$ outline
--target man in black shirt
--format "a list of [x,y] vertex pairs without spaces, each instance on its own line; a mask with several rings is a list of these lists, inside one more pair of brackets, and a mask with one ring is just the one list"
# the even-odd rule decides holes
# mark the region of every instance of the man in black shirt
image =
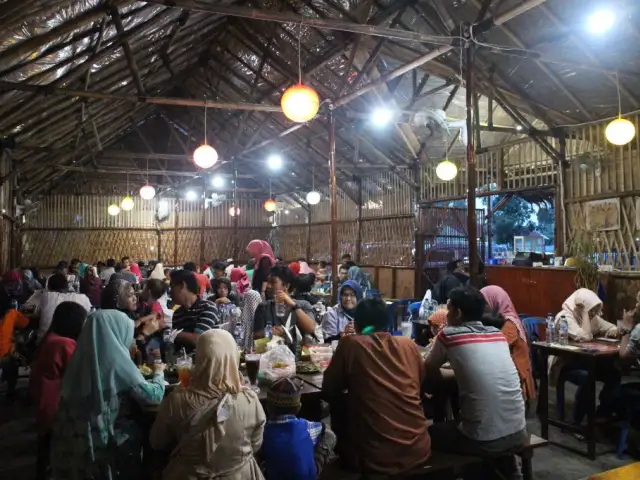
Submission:
[[[311,305],[306,301],[295,301],[287,294],[292,277],[292,273],[287,266],[277,265],[271,269],[268,284],[272,291],[275,300],[270,300],[259,305],[254,316],[254,338],[264,338],[266,325],[270,323],[272,327],[272,334],[279,336],[287,340],[291,348],[295,351],[296,335],[296,325],[302,334],[313,334],[316,326]],[[276,303],[285,303],[285,315],[280,317],[276,315]],[[285,326],[290,315],[291,315],[290,327],[288,331],[289,335],[285,332]]]
[[202,300],[199,295],[200,287],[193,272],[186,270],[173,270],[170,275],[170,286],[174,303],[181,306],[174,313],[172,321],[173,330],[183,329],[176,338],[175,343],[190,350],[195,348],[198,337],[203,333],[211,329],[218,328],[221,322],[221,315],[215,304],[206,300]]

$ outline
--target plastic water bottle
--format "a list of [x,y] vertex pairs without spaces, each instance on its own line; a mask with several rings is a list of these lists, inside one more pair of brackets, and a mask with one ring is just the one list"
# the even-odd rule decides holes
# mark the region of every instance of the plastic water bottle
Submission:
[[242,344],[242,325],[239,321],[235,323],[233,331],[233,336],[238,346]]
[[546,322],[547,328],[546,339],[548,343],[555,343],[556,339],[555,330],[555,318],[553,314],[549,312]]
[[562,315],[559,320],[559,343],[562,345],[568,345],[569,342],[568,333],[569,328],[568,323],[565,316],[563,315]]
[[267,323],[265,327],[265,338],[271,339],[272,337],[272,325],[271,321],[267,321]]
[[10,308],[13,309],[17,310],[19,305],[18,306],[18,301],[16,299],[12,299],[11,301]]

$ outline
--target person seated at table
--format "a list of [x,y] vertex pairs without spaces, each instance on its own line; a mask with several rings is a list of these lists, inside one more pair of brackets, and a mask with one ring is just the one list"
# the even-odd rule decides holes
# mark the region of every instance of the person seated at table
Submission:
[[0,284],[0,368],[2,371],[2,381],[7,383],[6,397],[9,401],[13,401],[16,396],[16,388],[19,376],[19,369],[22,362],[17,353],[15,347],[14,336],[16,329],[24,329],[28,327],[30,319],[17,309],[17,298],[19,294],[18,287],[20,278],[18,272],[12,271],[4,275]]
[[232,290],[231,280],[226,277],[218,277],[211,281],[211,285],[213,294],[207,299],[217,304],[229,304],[238,305],[238,299],[236,295]]
[[63,273],[55,273],[48,278],[46,290],[41,295],[37,305],[34,305],[34,314],[39,317],[37,335],[38,343],[40,343],[46,334],[50,327],[54,312],[59,304],[66,301],[72,301],[81,305],[86,311],[90,311],[92,306],[89,298],[84,294],[69,291],[69,286],[66,277]]
[[480,290],[486,302],[486,312],[488,316],[483,317],[483,323],[500,329],[507,339],[511,353],[512,359],[517,369],[522,387],[523,396],[527,402],[535,397],[535,385],[532,373],[530,352],[527,339],[527,335],[523,324],[507,292],[499,286],[488,286]]
[[183,269],[192,272],[194,275],[200,288],[200,293],[201,298],[206,298],[207,294],[211,289],[212,285],[209,279],[206,275],[199,273],[197,265],[193,262],[188,262],[184,264]]
[[319,302],[320,298],[312,294],[311,292],[316,281],[315,273],[302,273],[293,279],[292,284],[292,298],[295,300],[304,300],[309,302],[313,306]]
[[134,324],[124,313],[114,310],[100,310],[89,316],[77,341],[76,348],[69,362],[62,380],[59,407],[53,424],[51,450],[52,477],[58,479],[119,478],[141,478],[141,454],[144,437],[138,423],[142,414],[141,407],[159,405],[164,395],[164,364],[153,364],[154,375],[152,380],[146,381],[131,359],[131,349],[134,345]]
[[356,266],[350,266],[347,276],[347,280],[353,281],[357,282],[360,286],[363,292],[366,292],[371,289],[371,284],[367,273],[363,271],[360,267]]
[[223,478],[231,480],[258,480],[263,478],[254,455],[258,452],[262,444],[265,421],[265,414],[256,393],[243,385],[242,377],[238,370],[238,356],[236,343],[231,335],[223,330],[209,330],[199,336],[197,342],[197,355],[188,387],[178,389],[164,399],[150,433],[150,441],[153,449],[171,452],[169,462],[162,474],[163,480],[189,480]]
[[[635,309],[623,314],[623,322],[619,327],[619,331],[622,336],[621,344],[619,349],[621,362],[623,367],[628,367],[640,359],[640,293],[638,296],[638,303]],[[633,420],[640,415],[640,382],[628,382],[619,386],[614,393],[614,407],[617,414],[620,418],[627,420]]]
[[50,328],[35,354],[31,370],[29,387],[32,400],[36,406],[36,424],[38,431],[38,445],[36,475],[36,479],[42,480],[46,479],[46,471],[49,464],[51,435],[53,420],[58,408],[62,378],[76,347],[76,342],[81,332],[88,313],[82,306],[74,302],[63,302],[56,308]]
[[346,261],[340,265],[338,271],[338,275],[339,285],[346,281],[348,278],[349,269],[356,266],[355,262],[350,261]]
[[222,319],[218,308],[215,303],[199,298],[200,288],[193,273],[186,270],[175,270],[170,273],[172,299],[179,307],[174,313],[172,321],[173,330],[184,330],[178,334],[174,342],[177,347],[184,347],[189,351],[193,351],[199,336],[206,331],[218,328]]
[[89,265],[85,269],[84,276],[80,278],[80,292],[88,297],[93,307],[100,308],[101,304],[102,282],[98,274],[95,266]]
[[346,335],[350,335],[355,333],[354,318],[356,308],[358,304],[362,299],[362,290],[360,285],[356,282],[351,280],[347,280],[340,286],[338,294],[338,304],[328,309],[321,323],[325,341],[327,344]]
[[[619,334],[617,327],[606,321],[600,316],[602,312],[602,303],[597,294],[590,290],[582,288],[577,290],[563,303],[561,312],[556,315],[555,322],[557,331],[561,317],[567,319],[569,339],[575,342],[584,342],[599,337],[617,338]],[[587,412],[589,399],[588,365],[578,360],[567,361],[563,358],[550,356],[549,361],[549,382],[554,385],[568,381],[578,386],[575,397],[573,412],[573,422],[577,425],[581,424]],[[596,362],[595,378],[604,383],[599,395],[599,405],[597,411],[597,416],[606,416],[611,413],[613,396],[616,387],[620,384],[621,376],[614,364],[614,358],[603,358]],[[582,435],[576,435],[580,440]]]
[[332,428],[338,439],[337,451],[345,467],[363,474],[399,475],[426,463],[431,451],[427,420],[424,415],[421,402],[421,381],[423,374],[423,361],[417,345],[408,337],[392,336],[388,331],[388,317],[386,304],[381,299],[364,299],[356,308],[354,318],[354,328],[357,334],[343,337],[340,341],[331,362],[324,374],[322,388],[323,397],[330,403]]
[[[458,384],[460,408],[460,421],[434,423],[429,429],[433,449],[451,453],[498,457],[520,447],[528,440],[525,417],[525,408],[519,376],[512,359],[506,337],[496,328],[483,325],[481,320],[485,309],[485,301],[481,292],[472,287],[464,286],[450,290],[447,308],[447,325],[437,336],[425,359],[426,378],[440,380],[442,376],[441,367],[448,362],[453,370]],[[515,458],[505,458],[505,469],[508,475],[517,472]]]
[[469,279],[469,277],[464,271],[464,263],[460,260],[455,260],[448,263],[446,267],[446,271],[432,290],[432,298],[441,304],[445,304],[449,297],[449,292],[453,289],[465,285]]
[[325,465],[331,460],[336,443],[336,435],[321,422],[313,422],[296,417],[301,407],[301,387],[294,379],[282,378],[271,385],[267,392],[267,405],[269,417],[264,429],[263,444],[261,452],[261,457],[265,465],[266,475],[267,480],[295,479],[300,480],[316,480],[320,475]]
[[[311,305],[307,302],[293,300],[288,293],[292,275],[287,266],[279,265],[272,268],[268,280],[269,287],[274,298],[259,305],[255,314],[253,330],[255,338],[265,338],[265,328],[269,323],[272,327],[272,334],[284,339],[294,353],[298,342],[304,334],[314,335],[316,325]],[[276,316],[276,303],[284,303],[284,316]]]

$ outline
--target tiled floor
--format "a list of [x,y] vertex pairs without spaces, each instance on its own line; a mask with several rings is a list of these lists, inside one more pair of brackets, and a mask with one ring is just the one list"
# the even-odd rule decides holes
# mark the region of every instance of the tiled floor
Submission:
[[[20,384],[21,401],[9,406],[4,403],[2,391],[0,394],[0,480],[7,480],[16,478],[25,479],[33,478],[35,465],[36,437],[34,419],[30,408],[24,400],[26,396],[26,381]],[[617,430],[601,431],[601,443],[598,447],[599,454],[596,460],[592,461],[583,456],[554,445],[536,450],[533,462],[535,478],[549,480],[577,480],[586,478],[591,475],[637,461],[640,457],[627,456],[621,460],[615,457],[614,446]],[[561,433],[558,429],[550,427],[550,441],[572,446],[584,452],[585,446],[569,435]],[[323,474],[323,479],[332,480],[345,480],[350,477],[342,474],[335,469],[331,469]],[[537,418],[531,418],[528,423],[531,432],[540,435],[540,427]],[[631,439],[640,447],[640,435],[632,431]],[[572,387],[567,385],[566,399],[571,399],[574,392]],[[549,398],[556,398],[552,393]]]

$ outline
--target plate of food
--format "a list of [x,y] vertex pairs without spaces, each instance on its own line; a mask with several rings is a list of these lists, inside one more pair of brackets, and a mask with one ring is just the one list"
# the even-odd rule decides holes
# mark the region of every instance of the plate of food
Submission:
[[319,366],[311,362],[304,361],[296,362],[296,374],[311,374],[320,373]]

